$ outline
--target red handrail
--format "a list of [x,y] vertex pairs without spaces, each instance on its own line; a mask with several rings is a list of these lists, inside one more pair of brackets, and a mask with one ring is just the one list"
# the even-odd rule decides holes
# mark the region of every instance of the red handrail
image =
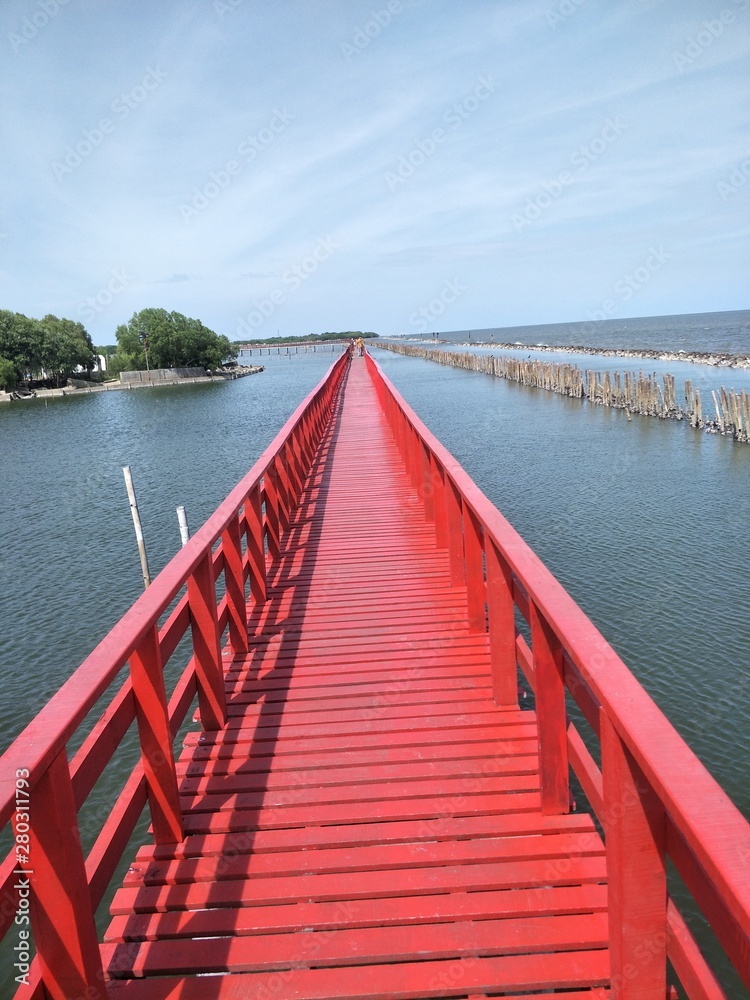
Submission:
[[[14,848],[0,868],[0,939],[15,922],[27,938],[32,933],[37,956],[19,993],[26,1000],[39,997],[97,999],[107,995],[93,918],[148,798],[156,843],[174,843],[182,838],[182,823],[172,743],[175,735],[197,693],[203,729],[219,729],[226,721],[221,642],[228,629],[230,651],[248,650],[245,586],[249,578],[252,600],[262,603],[266,595],[266,549],[271,562],[278,553],[280,532],[288,523],[330,416],[350,359],[350,349],[338,359],[321,382],[301,403],[254,466],[0,758],[0,828],[13,823]],[[83,857],[77,813],[133,722],[137,722],[142,757],[108,815],[88,858]],[[128,661],[130,672],[70,763],[65,746]],[[163,668],[190,626],[194,653],[167,701]],[[179,595],[178,603],[160,629],[158,622]],[[217,606],[216,583],[223,576],[223,594]],[[15,920],[20,913],[30,917],[30,924]]]
[[[750,825],[703,766],[609,644],[535,554],[416,415],[368,353],[367,366],[412,480],[423,499],[427,517],[434,520],[437,544],[448,549],[453,583],[466,584],[470,621],[480,632],[488,629],[496,703],[502,707],[517,707],[517,666],[521,667],[534,689],[539,729],[542,808],[558,814],[569,810],[569,763],[572,767],[605,831],[608,866],[612,983],[618,997],[666,997],[666,961],[671,961],[690,998],[725,997],[666,889],[666,862],[671,859],[740,976],[750,986]],[[566,715],[565,690],[571,694],[601,742],[601,770]],[[531,628],[531,648],[517,632],[514,615],[517,607]]]

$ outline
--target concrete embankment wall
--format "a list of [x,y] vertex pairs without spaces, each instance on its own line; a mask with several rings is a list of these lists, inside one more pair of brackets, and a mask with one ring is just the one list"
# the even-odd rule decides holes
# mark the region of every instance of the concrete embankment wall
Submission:
[[[221,383],[238,379],[262,372],[264,366],[237,366],[220,374],[207,375],[203,368],[162,369],[156,371],[167,372],[167,376],[148,379],[149,372],[124,373],[144,376],[144,378],[96,383],[70,378],[66,387],[57,389],[38,389],[31,398],[40,399],[47,399],[65,396],[86,394],[119,390],[130,390],[144,388],[194,384],[199,383]],[[0,403],[13,401],[13,393],[0,392]],[[199,372],[195,377],[191,372]],[[154,370],[150,374],[154,376]]]
[[121,382],[139,382],[171,380],[178,378],[193,378],[206,377],[206,372],[204,368],[199,367],[179,368],[168,368],[152,369],[149,371],[129,371],[121,372],[119,376]]

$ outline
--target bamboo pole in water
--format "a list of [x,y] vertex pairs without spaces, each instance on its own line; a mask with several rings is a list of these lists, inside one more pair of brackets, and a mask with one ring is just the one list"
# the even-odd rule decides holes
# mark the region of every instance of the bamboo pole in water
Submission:
[[632,413],[680,420],[686,417],[691,427],[732,436],[737,441],[750,442],[750,396],[744,391],[737,393],[722,388],[719,397],[712,391],[717,419],[703,418],[700,390],[693,387],[691,380],[685,380],[685,410],[677,402],[675,377],[669,374],[663,374],[661,385],[656,373],[646,376],[643,372],[601,373],[590,370],[584,371],[569,363],[553,363],[502,355],[478,355],[468,351],[463,352],[390,343],[379,343],[380,347],[405,355],[420,357],[446,365],[486,373],[527,386],[535,387],[576,398],[587,399],[589,403],[624,409],[629,421]]
[[140,518],[131,471],[130,466],[124,466],[123,470],[135,531],[139,553],[144,584],[144,589],[149,587],[151,581],[145,545]]

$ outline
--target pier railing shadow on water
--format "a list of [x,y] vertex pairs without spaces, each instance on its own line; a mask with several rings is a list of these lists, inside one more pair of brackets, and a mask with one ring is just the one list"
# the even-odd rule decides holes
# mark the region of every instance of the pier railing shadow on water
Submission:
[[[350,352],[345,352],[297,409],[240,483],[0,758],[0,830],[11,828],[13,848],[0,868],[0,939],[19,926],[25,927],[18,956],[28,959],[33,946],[37,957],[20,963],[18,996],[34,1000],[50,995],[104,1000],[107,994],[94,915],[120,863],[122,854],[148,800],[155,844],[178,844],[185,835],[173,746],[174,738],[197,695],[202,729],[212,733],[227,727],[222,638],[228,636],[227,653],[248,651],[246,586],[250,587],[251,605],[266,602],[268,565],[279,559],[281,533],[287,529],[346,373]],[[90,852],[84,857],[77,815],[133,724],[137,724],[142,756],[113,805]],[[70,761],[67,746],[110,686],[119,681],[127,664],[130,672]],[[193,654],[168,700],[163,669],[187,632],[192,634]],[[178,595],[186,590],[161,628],[158,623]],[[223,582],[223,594],[217,602],[217,586]]]

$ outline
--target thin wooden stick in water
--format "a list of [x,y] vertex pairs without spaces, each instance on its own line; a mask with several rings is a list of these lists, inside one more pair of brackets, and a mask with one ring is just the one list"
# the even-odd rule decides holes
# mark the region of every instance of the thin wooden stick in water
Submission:
[[123,469],[135,531],[139,552],[144,584],[144,589],[148,587],[151,581],[145,545],[137,502],[130,467],[126,465]]

